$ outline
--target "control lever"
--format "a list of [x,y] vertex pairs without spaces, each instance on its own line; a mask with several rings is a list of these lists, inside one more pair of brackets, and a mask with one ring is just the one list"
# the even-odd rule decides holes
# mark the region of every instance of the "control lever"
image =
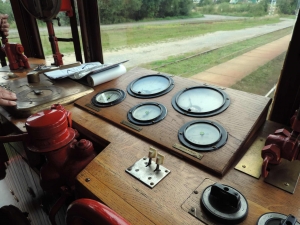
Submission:
[[157,149],[156,149],[152,147],[150,147],[148,155],[149,160],[147,165],[146,166],[146,167],[151,165],[152,159],[152,158],[156,158],[157,156]]
[[290,214],[287,218],[282,221],[281,220],[281,225],[296,225],[297,221],[295,217],[291,215]]
[[163,155],[159,153],[157,154],[156,163],[157,165],[155,170],[153,171],[155,172],[159,172],[160,170],[160,165],[163,165],[164,159],[164,155]]

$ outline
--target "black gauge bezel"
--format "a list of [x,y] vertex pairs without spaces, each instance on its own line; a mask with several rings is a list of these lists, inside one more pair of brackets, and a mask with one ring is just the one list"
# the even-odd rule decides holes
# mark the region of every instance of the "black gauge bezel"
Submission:
[[[116,105],[123,101],[126,97],[126,93],[123,90],[115,88],[112,88],[104,90],[100,92],[99,91],[96,95],[95,94],[91,100],[92,104],[98,107],[108,107]],[[121,96],[117,99],[111,102],[107,103],[101,103],[96,100],[97,96],[102,94],[106,92],[108,92],[109,91],[114,91],[119,93],[120,95]]]
[[[217,123],[209,120],[195,120],[187,123],[180,128],[178,132],[178,138],[181,144],[186,147],[193,150],[198,151],[214,151],[222,147],[226,144],[228,137],[228,133],[225,129],[224,127]],[[188,140],[185,136],[185,132],[187,129],[189,127],[196,124],[201,124],[199,123],[206,124],[213,126],[219,130],[220,134],[220,138],[215,142],[211,144],[207,145],[199,145],[192,142]]]
[[[197,117],[199,118],[204,117],[208,117],[216,115],[226,110],[230,104],[230,99],[227,93],[222,90],[221,89],[210,86],[205,86],[207,85],[203,86],[196,86],[188,88],[185,89],[178,92],[172,99],[172,105],[175,110],[182,114],[192,117]],[[204,89],[202,88],[214,90],[223,96],[223,105],[218,108],[214,110],[212,110],[208,112],[194,112],[181,108],[179,104],[178,105],[178,100],[181,95],[186,92],[195,89],[200,89],[199,88]]]
[[[128,121],[134,124],[143,126],[155,124],[159,122],[165,118],[167,114],[167,108],[163,105],[159,103],[155,102],[144,102],[146,103],[139,104],[130,109],[127,114]],[[144,106],[146,105],[153,105],[160,108],[160,115],[153,119],[149,120],[139,120],[135,118],[134,119],[133,112],[140,107]]]
[[[163,95],[171,91],[174,87],[174,80],[169,76],[164,75],[160,74],[151,74],[149,75],[143,76],[132,81],[127,87],[127,91],[130,95],[134,97],[139,98],[145,99],[158,97]],[[165,89],[164,90],[157,93],[151,94],[144,94],[138,93],[132,90],[133,85],[138,81],[139,81],[146,78],[151,77],[156,76],[161,77],[167,80],[168,80],[169,86]]]

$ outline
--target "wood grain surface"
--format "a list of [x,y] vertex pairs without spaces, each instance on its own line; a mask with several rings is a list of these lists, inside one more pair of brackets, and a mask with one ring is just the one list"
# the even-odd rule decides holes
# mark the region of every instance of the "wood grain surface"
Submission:
[[[294,195],[287,193],[264,182],[262,178],[258,179],[254,178],[232,168],[221,178],[210,173],[206,172],[194,164],[170,153],[152,142],[144,140],[126,130],[119,129],[115,126],[95,116],[76,107],[69,106],[73,116],[74,127],[80,132],[88,130],[96,136],[108,143],[105,149],[79,174],[78,179],[77,188],[84,190],[80,194],[81,197],[92,196],[106,204],[133,224],[206,224],[188,213],[184,204],[194,192],[206,179],[225,184],[234,188],[241,192],[247,198],[249,205],[249,213],[246,219],[242,224],[253,224],[264,213],[270,211],[279,212],[285,214],[292,214],[300,219],[300,213],[298,209],[299,203],[300,191],[298,186]],[[148,187],[124,171],[131,165],[138,160],[147,155],[150,146],[157,148],[159,152],[165,155],[165,161],[164,166],[172,172],[152,189]],[[282,125],[267,121],[263,128],[256,135],[260,137],[268,135],[269,130],[275,130]],[[90,178],[90,182],[86,182],[86,178]]]
[[[75,105],[80,107],[108,121],[129,131],[142,138],[153,142],[169,151],[191,160],[201,166],[214,172],[219,175],[223,175],[231,165],[238,153],[251,136],[255,133],[265,120],[267,111],[271,100],[265,97],[239,91],[228,88],[224,90],[230,97],[231,103],[225,111],[217,115],[211,117],[203,118],[221,124],[229,133],[226,145],[216,151],[206,152],[201,152],[204,156],[201,160],[174,148],[173,145],[179,143],[178,136],[178,131],[185,123],[202,118],[189,117],[182,114],[173,109],[171,102],[174,95],[185,88],[203,85],[202,83],[197,83],[191,80],[178,77],[172,77],[174,81],[175,85],[174,89],[167,94],[156,98],[146,99],[141,99],[133,97],[128,94],[124,101],[112,107],[101,108],[99,112],[85,105],[91,102],[92,97],[99,92],[109,88],[118,88],[125,91],[130,82],[142,76],[152,74],[156,74],[157,72],[141,68],[135,68],[119,78],[96,87],[94,92],[76,101]],[[120,123],[124,120],[127,120],[127,113],[132,107],[145,102],[157,102],[163,104],[167,109],[168,113],[165,119],[155,124],[147,126],[140,126],[143,130],[137,131]]]

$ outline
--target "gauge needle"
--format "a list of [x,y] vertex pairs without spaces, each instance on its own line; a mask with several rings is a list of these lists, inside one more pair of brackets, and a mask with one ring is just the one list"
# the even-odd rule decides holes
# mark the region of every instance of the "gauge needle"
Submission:
[[110,99],[112,95],[112,94],[106,99],[109,100],[110,100]]

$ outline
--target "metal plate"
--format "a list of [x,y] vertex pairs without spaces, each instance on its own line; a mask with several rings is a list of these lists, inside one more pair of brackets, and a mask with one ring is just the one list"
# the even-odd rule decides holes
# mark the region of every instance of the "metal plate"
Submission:
[[261,151],[265,144],[266,139],[264,138],[258,137],[253,143],[243,157],[235,167],[235,169],[247,174],[256,178],[259,178],[261,174],[261,171],[263,160],[261,156]]
[[89,87],[83,85],[70,79],[50,80],[46,77],[40,73],[40,83],[28,83],[27,78],[22,78],[6,82],[5,88],[17,94],[17,107],[5,107],[7,111],[11,113],[17,117],[27,117],[35,113],[48,108],[53,104],[66,104],[71,102],[89,93],[93,92],[93,89]]
[[264,181],[274,186],[293,194],[297,185],[300,172],[300,161],[293,161],[291,162],[287,160],[283,159],[282,158],[280,164],[276,165],[271,165],[271,164],[267,167],[271,168],[267,177]]
[[152,188],[155,186],[164,178],[171,172],[170,170],[161,165],[159,167],[160,171],[153,171],[156,169],[157,165],[153,160],[149,166],[147,166],[149,158],[145,157],[144,157],[128,168],[127,167],[126,172],[130,174],[134,177],[136,178],[149,187]]

